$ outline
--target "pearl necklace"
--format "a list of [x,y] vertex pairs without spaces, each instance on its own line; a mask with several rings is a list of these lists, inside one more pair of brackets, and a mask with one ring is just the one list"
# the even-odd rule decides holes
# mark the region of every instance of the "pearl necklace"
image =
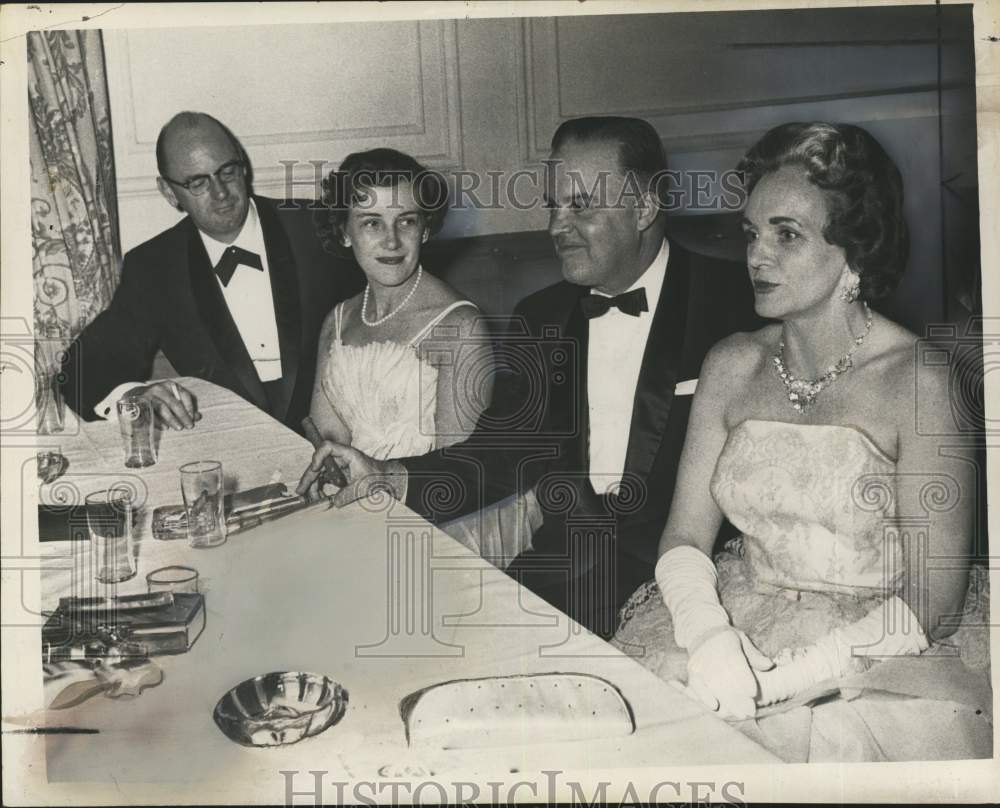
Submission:
[[796,379],[784,365],[784,325],[778,348],[773,360],[777,372],[786,389],[787,397],[795,410],[801,414],[814,403],[820,392],[835,381],[838,377],[853,367],[852,353],[864,342],[870,331],[873,323],[873,315],[867,303],[864,303],[867,317],[864,333],[854,339],[854,343],[848,352],[829,368],[823,376],[814,380]]
[[363,301],[361,315],[362,322],[367,326],[374,327],[386,322],[400,312],[408,303],[413,296],[419,286],[422,275],[422,265],[418,269],[415,280],[411,289],[397,307],[385,316],[377,320],[369,321],[366,314],[371,286],[369,282],[366,286],[363,297]]

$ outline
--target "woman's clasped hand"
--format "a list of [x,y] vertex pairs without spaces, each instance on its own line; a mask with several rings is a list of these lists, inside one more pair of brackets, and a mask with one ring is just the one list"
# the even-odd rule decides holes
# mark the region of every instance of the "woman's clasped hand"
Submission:
[[774,662],[755,647],[745,633],[727,625],[713,630],[689,649],[688,668],[688,688],[710,710],[717,711],[724,718],[743,719],[752,717],[760,701],[761,690],[758,677],[760,672],[775,668]]

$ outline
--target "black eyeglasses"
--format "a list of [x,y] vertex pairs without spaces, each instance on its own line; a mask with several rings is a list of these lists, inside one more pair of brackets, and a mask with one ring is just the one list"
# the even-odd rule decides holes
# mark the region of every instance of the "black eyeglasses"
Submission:
[[206,174],[196,176],[182,182],[170,178],[164,175],[160,175],[169,183],[182,187],[193,195],[202,195],[209,187],[213,176],[223,183],[228,184],[243,176],[246,166],[242,160],[234,160],[225,163],[210,175]]

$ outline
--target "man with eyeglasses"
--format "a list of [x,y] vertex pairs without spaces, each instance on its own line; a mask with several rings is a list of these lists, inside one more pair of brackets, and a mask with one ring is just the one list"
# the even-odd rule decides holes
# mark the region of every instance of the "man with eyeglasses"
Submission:
[[70,348],[60,387],[68,404],[86,420],[111,416],[116,401],[124,395],[149,399],[163,424],[175,429],[192,428],[200,417],[194,396],[182,386],[170,381],[147,381],[155,353],[160,349],[181,376],[199,377],[230,389],[297,431],[310,405],[319,328],[333,304],[360,291],[362,278],[356,268],[325,253],[306,202],[291,200],[282,203],[250,193],[251,170],[241,145],[225,126],[205,113],[181,112],[164,125],[157,140],[158,189],[169,204],[188,215],[176,225],[130,251],[124,259],[120,285],[110,306],[85,328]]

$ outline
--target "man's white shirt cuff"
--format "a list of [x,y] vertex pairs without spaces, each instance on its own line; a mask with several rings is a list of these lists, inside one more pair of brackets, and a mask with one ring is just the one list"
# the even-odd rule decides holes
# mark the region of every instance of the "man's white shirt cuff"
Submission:
[[94,407],[94,412],[99,418],[106,419],[110,418],[114,413],[116,404],[128,391],[136,387],[143,386],[144,382],[126,382],[117,386],[103,399]]

